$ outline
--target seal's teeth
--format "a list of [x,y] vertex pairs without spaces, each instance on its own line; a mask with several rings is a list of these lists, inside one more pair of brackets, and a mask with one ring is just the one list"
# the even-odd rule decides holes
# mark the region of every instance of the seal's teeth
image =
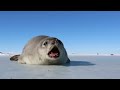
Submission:
[[60,53],[54,53],[52,52],[48,55],[52,58],[56,58],[60,55],[57,55]]
[[56,56],[58,56],[58,53],[56,53]]

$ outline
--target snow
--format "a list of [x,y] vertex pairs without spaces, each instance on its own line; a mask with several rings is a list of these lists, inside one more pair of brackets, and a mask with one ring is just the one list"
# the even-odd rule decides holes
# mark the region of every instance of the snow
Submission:
[[36,65],[18,64],[17,62],[11,61],[9,59],[10,56],[0,56],[0,79],[120,79],[120,56],[69,56],[70,60],[71,60],[71,64],[61,65]]
[[0,56],[9,56],[9,54],[0,54]]
[[0,56],[12,56],[16,54],[14,53],[6,53],[0,52]]

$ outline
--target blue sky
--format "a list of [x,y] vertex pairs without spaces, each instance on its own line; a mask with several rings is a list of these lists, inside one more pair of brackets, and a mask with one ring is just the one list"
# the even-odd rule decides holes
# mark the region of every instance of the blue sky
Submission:
[[116,54],[120,54],[120,11],[0,11],[0,51],[5,52],[21,52],[24,46],[27,42],[30,39],[35,36],[40,35],[47,35],[56,37],[60,39],[64,44],[66,49],[69,54],[73,53],[88,54],[96,54],[97,52],[101,54],[109,54],[113,53]]

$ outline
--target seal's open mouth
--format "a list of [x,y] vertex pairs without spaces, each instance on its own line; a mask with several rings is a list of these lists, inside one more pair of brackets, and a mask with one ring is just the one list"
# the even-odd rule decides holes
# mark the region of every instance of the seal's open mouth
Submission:
[[54,47],[53,48],[48,54],[49,57],[52,58],[58,58],[60,55],[60,53],[57,47],[56,46]]

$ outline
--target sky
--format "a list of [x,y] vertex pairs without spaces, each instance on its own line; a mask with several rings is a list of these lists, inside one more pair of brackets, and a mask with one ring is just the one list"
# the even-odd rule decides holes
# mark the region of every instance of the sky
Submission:
[[120,11],[0,11],[0,51],[3,52],[12,52],[21,53],[24,46],[31,38],[40,35],[46,35],[59,38],[64,44],[64,46],[68,54],[76,53],[83,54],[97,54],[95,53],[104,54],[112,54],[110,53],[116,54],[120,54]]

